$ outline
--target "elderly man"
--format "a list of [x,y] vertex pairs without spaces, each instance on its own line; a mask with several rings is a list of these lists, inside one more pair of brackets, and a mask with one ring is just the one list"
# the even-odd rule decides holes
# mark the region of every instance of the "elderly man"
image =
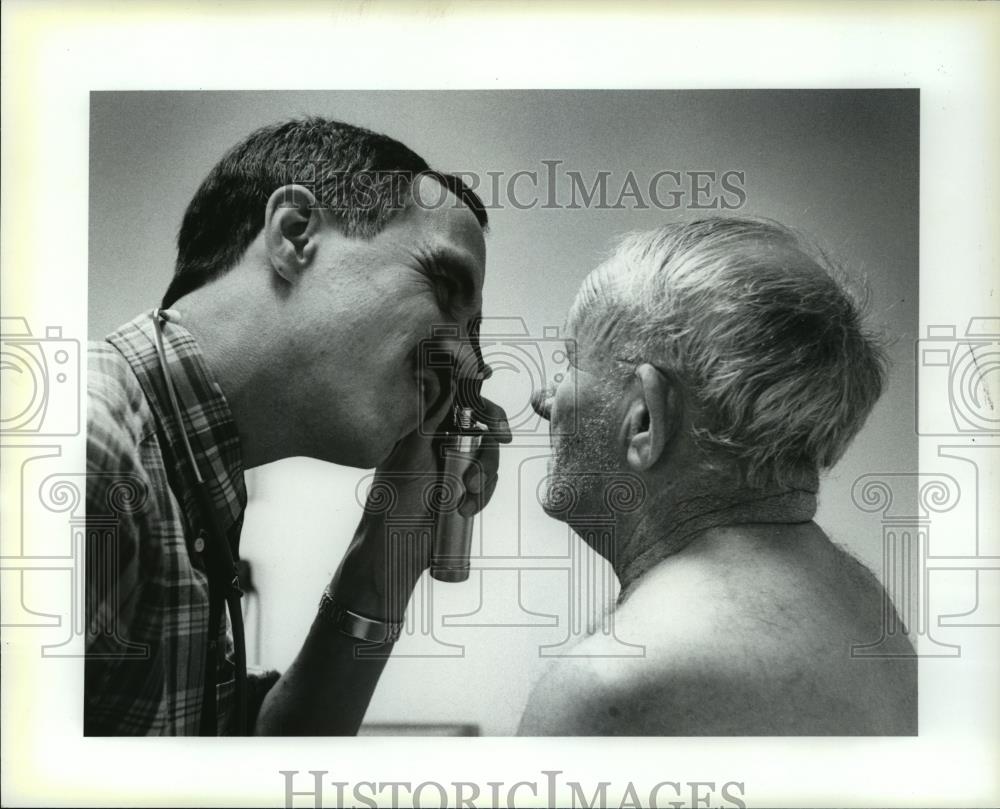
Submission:
[[[367,509],[344,559],[325,592],[305,595],[320,604],[300,654],[285,673],[243,677],[237,620],[228,628],[223,603],[238,617],[238,584],[234,566],[246,500],[244,469],[298,454],[376,471],[376,482],[393,487],[396,507],[421,524],[435,519],[424,494],[441,461],[433,437],[463,381],[444,365],[433,370],[421,361],[421,345],[436,326],[447,325],[455,339],[441,338],[441,352],[454,352],[454,367],[469,367],[480,312],[485,263],[485,212],[479,199],[456,178],[430,171],[424,160],[396,140],[336,121],[313,117],[262,128],[229,151],[209,174],[188,206],[179,234],[176,272],[159,310],[139,315],[90,349],[88,440],[87,648],[84,721],[86,734],[339,734],[356,732],[398,633],[410,593],[429,562],[429,531],[407,541],[394,539],[381,508]],[[477,400],[481,418],[494,426],[464,480],[463,515],[482,509],[496,483],[497,442],[510,439],[501,408]],[[293,535],[273,537],[295,553]]]
[[[622,585],[614,617],[617,633],[646,647],[641,658],[618,657],[604,634],[589,635],[565,658],[555,660],[532,692],[518,732],[524,735],[844,735],[916,733],[916,665],[909,642],[899,637],[881,658],[852,657],[851,647],[879,637],[886,593],[867,569],[831,541],[814,521],[819,473],[836,463],[867,418],[885,383],[885,358],[865,329],[858,309],[812,252],[780,224],[718,217],[626,237],[612,257],[587,277],[570,311],[570,371],[557,387],[537,396],[536,409],[551,422],[553,457],[544,508],[552,517],[564,520],[610,561]],[[600,544],[586,529],[588,516],[601,511],[610,486],[631,486],[639,506],[616,514],[613,546]]]

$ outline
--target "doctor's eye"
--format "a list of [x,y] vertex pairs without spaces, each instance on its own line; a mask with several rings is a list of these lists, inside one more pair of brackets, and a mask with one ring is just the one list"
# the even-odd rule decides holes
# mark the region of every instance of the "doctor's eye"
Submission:
[[438,305],[442,312],[450,316],[456,316],[468,303],[462,285],[448,275],[439,275],[434,278],[434,284]]

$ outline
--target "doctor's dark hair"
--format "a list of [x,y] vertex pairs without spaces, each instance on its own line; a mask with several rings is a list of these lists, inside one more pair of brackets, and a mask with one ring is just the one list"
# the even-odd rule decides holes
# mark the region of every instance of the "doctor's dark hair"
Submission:
[[410,187],[419,174],[432,176],[473,211],[484,230],[488,220],[482,200],[458,177],[431,170],[425,160],[400,142],[366,129],[323,117],[305,117],[262,127],[227,152],[204,180],[187,207],[177,238],[178,251],[174,276],[161,302],[166,307],[234,267],[263,227],[266,203],[276,189],[294,182],[310,189],[322,207],[330,209],[347,236],[369,239],[376,235],[408,205]]

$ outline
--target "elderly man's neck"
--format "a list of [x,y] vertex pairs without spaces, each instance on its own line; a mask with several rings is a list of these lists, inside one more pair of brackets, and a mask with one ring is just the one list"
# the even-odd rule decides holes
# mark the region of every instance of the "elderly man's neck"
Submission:
[[722,472],[717,469],[692,474],[683,479],[647,481],[647,495],[643,506],[630,514],[622,514],[616,521],[612,552],[609,558],[621,583],[619,602],[625,600],[648,571],[677,554],[702,541],[714,528],[768,524],[794,524],[811,522],[815,514],[818,479],[814,472],[793,475],[780,483],[749,486],[737,474]]

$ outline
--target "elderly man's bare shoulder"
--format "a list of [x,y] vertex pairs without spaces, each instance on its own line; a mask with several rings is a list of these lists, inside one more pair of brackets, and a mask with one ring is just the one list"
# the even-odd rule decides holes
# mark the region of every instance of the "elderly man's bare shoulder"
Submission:
[[[884,590],[864,567],[821,536],[805,536],[763,537],[761,542],[729,542],[729,536],[704,552],[681,554],[652,570],[614,614],[614,634],[595,633],[573,649],[574,656],[553,661],[531,696],[520,731],[524,734],[671,735],[911,734],[916,732],[916,668],[905,637],[890,642],[898,657],[862,657],[851,650],[881,638]],[[631,656],[618,639],[642,645],[642,656]]]

